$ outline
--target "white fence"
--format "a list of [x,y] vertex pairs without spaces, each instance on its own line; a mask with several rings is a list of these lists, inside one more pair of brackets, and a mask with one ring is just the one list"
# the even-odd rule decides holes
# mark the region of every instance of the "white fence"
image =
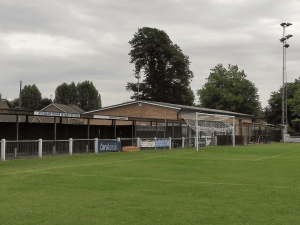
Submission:
[[4,139],[1,140],[1,156],[0,160],[4,161],[8,159],[11,159],[19,157],[40,157],[59,154],[69,154],[69,155],[81,153],[96,153],[100,152],[98,143],[109,142],[118,142],[120,147],[119,152],[123,146],[136,146],[142,148],[151,148],[155,149],[160,148],[165,148],[169,149],[178,148],[184,148],[190,145],[194,145],[194,138],[189,139],[183,138],[147,138],[143,139],[137,138],[128,138],[106,139],[79,139],[59,140],[55,141],[51,140],[32,140],[8,141]]
[[300,137],[298,136],[290,136],[289,134],[285,134],[284,137],[284,142],[287,143],[299,143],[300,141]]

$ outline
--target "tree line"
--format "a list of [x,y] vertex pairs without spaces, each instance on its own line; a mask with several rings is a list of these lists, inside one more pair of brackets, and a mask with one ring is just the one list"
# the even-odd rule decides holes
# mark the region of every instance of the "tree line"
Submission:
[[[258,94],[258,90],[254,83],[248,80],[245,71],[239,69],[237,65],[228,64],[227,68],[220,64],[211,69],[204,85],[196,93],[199,103],[195,105],[195,95],[190,86],[194,75],[190,68],[191,63],[188,56],[184,54],[179,46],[173,43],[165,31],[154,28],[144,27],[138,29],[129,42],[131,49],[129,53],[130,59],[130,63],[134,64],[133,76],[138,79],[138,82],[128,82],[126,86],[127,91],[134,92],[130,98],[136,100],[144,100],[177,104],[186,105],[190,106],[194,105],[206,108],[224,110],[247,114],[264,116],[270,124],[280,124],[281,120],[281,111],[282,89],[272,92],[266,108],[262,109]],[[99,108],[101,107],[101,97],[92,82],[86,81],[75,85],[74,81],[70,84],[63,83],[56,88],[54,102],[65,104],[72,104],[77,105],[86,111]],[[293,121],[300,117],[300,79],[294,82],[287,84],[288,108],[288,121],[290,126],[293,127]],[[34,109],[38,109],[42,108],[50,103],[51,99],[42,99],[38,88],[34,85],[27,85],[22,91],[22,108]],[[18,107],[18,98],[11,102],[14,107]]]
[[[135,67],[134,72],[134,77],[140,79],[143,72],[143,80],[138,83],[134,83],[128,82],[126,88],[129,91],[133,91],[135,94],[131,96],[131,99],[139,100],[157,101],[185,105],[195,105],[195,97],[194,93],[191,89],[190,84],[194,76],[193,72],[189,68],[190,64],[189,57],[183,53],[179,46],[173,43],[165,31],[154,28],[145,27],[138,29],[133,38],[128,42],[131,46],[130,57],[130,63],[133,63]],[[239,70],[237,65],[229,65],[227,70],[222,64],[218,64],[215,68],[212,69],[206,83],[196,93],[199,98],[199,102],[198,106],[215,109],[225,110],[248,114],[259,114],[261,111],[261,104],[259,100],[258,90],[253,83],[246,79],[247,76],[243,70]]]
[[[31,85],[25,85],[21,92],[21,108],[31,110],[39,110],[47,106],[53,102],[63,104],[70,105],[74,105],[78,106],[84,110],[87,111],[101,108],[101,96],[98,91],[95,87],[92,82],[86,80],[86,81],[77,84],[76,86],[74,82],[70,84],[64,83],[58,86],[55,90],[55,97],[53,101],[49,98],[42,98],[42,95],[38,88],[35,84]],[[10,102],[11,106],[16,109],[20,108],[20,98],[16,98]],[[1,93],[0,96],[1,99]]]

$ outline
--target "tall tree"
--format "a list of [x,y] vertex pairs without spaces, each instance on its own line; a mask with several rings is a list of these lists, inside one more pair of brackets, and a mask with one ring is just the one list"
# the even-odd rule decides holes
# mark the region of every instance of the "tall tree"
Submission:
[[261,106],[257,92],[258,90],[253,83],[246,79],[246,75],[244,70],[239,71],[237,65],[228,65],[228,69],[224,68],[222,64],[217,64],[211,71],[206,83],[204,84],[203,88],[197,91],[197,95],[199,96],[200,104],[203,107],[215,109],[225,110],[242,113],[248,114],[252,114],[256,115],[260,112]]
[[[192,105],[194,101],[194,95],[190,87],[190,83],[193,77],[193,73],[189,68],[190,62],[188,56],[183,54],[179,46],[173,43],[165,32],[155,28],[144,27],[138,29],[133,38],[129,42],[132,48],[129,54],[131,59],[130,62],[135,64],[134,74],[136,78],[139,78],[141,73],[144,73],[144,78],[141,83],[139,88],[140,94],[139,96],[135,95],[131,96],[131,99],[136,99],[147,100],[188,105]],[[129,91],[137,92],[138,88],[137,83],[128,82],[126,88]]]
[[19,108],[19,98],[16,98],[11,101],[9,101],[9,102],[12,107],[12,108],[17,109]]
[[86,81],[77,84],[76,86],[74,82],[72,82],[72,83],[68,85],[69,84],[64,83],[58,86],[55,91],[55,98],[54,102],[69,105],[76,105],[82,108],[83,110],[87,111],[101,108],[101,97],[98,91],[95,87],[92,82],[86,80]]
[[74,82],[73,82],[70,84],[64,83],[58,86],[55,91],[55,97],[54,102],[68,105],[69,104],[77,105],[79,102],[79,98],[77,88]]
[[297,116],[300,117],[300,84],[297,84],[295,87],[296,89],[294,93],[294,94],[293,98],[288,99],[288,105],[290,106],[290,110],[294,113],[292,113],[293,116]]
[[52,102],[52,100],[48,98],[44,98],[41,100],[40,109],[42,109],[51,104]]
[[41,93],[35,84],[31,85],[25,85],[21,92],[22,99],[21,106],[22,109],[35,110],[39,109],[41,102],[42,98]]
[[[268,106],[264,108],[265,116],[267,120],[268,123],[275,124],[281,124],[282,110],[282,87],[277,91],[271,92],[270,98],[268,101]],[[298,114],[297,105],[299,95],[298,91],[300,87],[300,77],[299,79],[295,79],[295,81],[286,84],[286,91],[288,104],[287,107],[287,113],[288,123],[291,127],[292,125],[292,120],[296,119]]]
[[86,111],[97,109],[101,108],[101,97],[97,90],[94,86],[92,82],[88,81],[85,81],[81,83],[78,83],[77,88],[78,93],[79,97],[79,106]]

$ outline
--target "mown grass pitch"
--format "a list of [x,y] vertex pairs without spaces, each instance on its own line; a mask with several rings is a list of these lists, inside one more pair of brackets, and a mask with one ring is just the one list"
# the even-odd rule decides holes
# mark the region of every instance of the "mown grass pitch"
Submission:
[[299,224],[300,218],[300,144],[271,144],[269,145],[237,146],[235,149],[231,147],[213,147],[201,148],[198,153],[194,149],[162,150],[152,150],[124,153],[109,153],[51,157],[0,162],[0,224],[137,224],[265,224]]

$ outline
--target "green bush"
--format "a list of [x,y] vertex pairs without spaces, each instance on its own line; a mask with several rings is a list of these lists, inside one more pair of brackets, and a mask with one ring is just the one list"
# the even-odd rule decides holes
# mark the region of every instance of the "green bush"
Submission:
[[293,120],[292,121],[292,125],[295,132],[299,133],[300,131],[300,119],[295,119]]

